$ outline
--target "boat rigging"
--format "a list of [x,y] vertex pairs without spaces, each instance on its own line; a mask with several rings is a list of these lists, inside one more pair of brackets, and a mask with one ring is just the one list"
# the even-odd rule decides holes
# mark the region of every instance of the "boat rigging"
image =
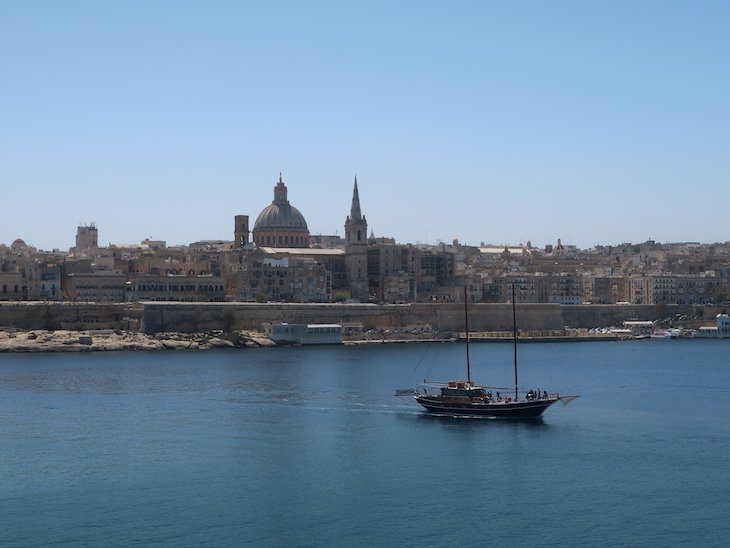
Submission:
[[[453,380],[444,382],[426,381],[411,392],[416,401],[432,414],[454,416],[480,416],[490,418],[533,419],[540,418],[546,409],[559,401],[565,405],[579,396],[561,396],[560,394],[528,390],[521,399],[519,392],[518,375],[518,360],[517,356],[518,340],[516,319],[515,286],[513,282],[512,290],[514,365],[514,396],[504,397],[498,390],[507,390],[511,392],[512,387],[506,388],[490,387],[474,383],[471,378],[469,346],[468,303],[466,287],[464,287],[464,309],[466,337],[466,380]],[[395,395],[406,395],[406,391],[398,391]]]

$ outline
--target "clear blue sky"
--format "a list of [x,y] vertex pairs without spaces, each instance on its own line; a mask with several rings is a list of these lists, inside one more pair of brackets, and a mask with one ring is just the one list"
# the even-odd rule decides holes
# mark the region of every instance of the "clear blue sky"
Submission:
[[273,186],[282,171],[291,203],[304,214],[312,234],[342,234],[357,173],[362,209],[374,233],[404,242],[520,243],[530,240],[538,247],[558,240],[581,247],[630,241],[728,241],[730,190],[730,2],[675,1],[353,2],[32,1],[0,2],[0,243],[10,244],[16,237],[43,249],[71,247],[78,223],[97,222],[100,244],[138,242],[147,237],[178,244],[204,239],[233,239],[233,215],[256,216],[273,198]]

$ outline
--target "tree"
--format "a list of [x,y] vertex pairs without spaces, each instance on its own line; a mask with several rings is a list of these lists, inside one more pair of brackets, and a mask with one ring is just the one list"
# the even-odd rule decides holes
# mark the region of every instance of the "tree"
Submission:
[[225,332],[229,332],[235,327],[236,321],[235,315],[233,311],[229,307],[222,312],[221,319],[223,325],[223,329]]

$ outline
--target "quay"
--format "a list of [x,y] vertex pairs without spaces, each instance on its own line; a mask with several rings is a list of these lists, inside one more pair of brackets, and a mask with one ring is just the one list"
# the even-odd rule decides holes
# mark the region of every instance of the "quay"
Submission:
[[343,344],[352,346],[361,345],[386,344],[397,344],[420,343],[446,343],[457,342],[459,338],[453,337],[449,337],[447,338],[408,338],[386,339],[373,339],[343,340]]
[[[581,331],[574,331],[535,331],[519,332],[517,339],[520,343],[563,342],[592,342],[615,341],[625,338],[633,338],[631,337],[621,337],[615,333],[589,333]],[[469,342],[500,343],[505,343],[513,342],[514,338],[512,332],[500,331],[495,332],[485,332],[469,333]],[[466,340],[466,333],[461,332],[458,337],[459,340]]]

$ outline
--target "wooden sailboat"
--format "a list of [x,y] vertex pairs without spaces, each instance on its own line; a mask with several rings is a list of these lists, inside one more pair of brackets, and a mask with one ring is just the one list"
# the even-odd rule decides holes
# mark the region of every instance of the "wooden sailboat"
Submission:
[[515,293],[515,287],[513,283],[512,288],[514,357],[514,396],[505,396],[496,390],[507,390],[511,392],[511,388],[488,387],[474,383],[471,378],[469,355],[469,342],[468,309],[466,286],[464,290],[464,306],[466,337],[466,351],[467,379],[444,382],[425,382],[414,391],[415,400],[430,413],[453,416],[481,416],[489,418],[538,419],[547,408],[559,401],[566,404],[579,396],[561,396],[557,393],[539,393],[529,390],[521,398],[518,382],[517,339]]

